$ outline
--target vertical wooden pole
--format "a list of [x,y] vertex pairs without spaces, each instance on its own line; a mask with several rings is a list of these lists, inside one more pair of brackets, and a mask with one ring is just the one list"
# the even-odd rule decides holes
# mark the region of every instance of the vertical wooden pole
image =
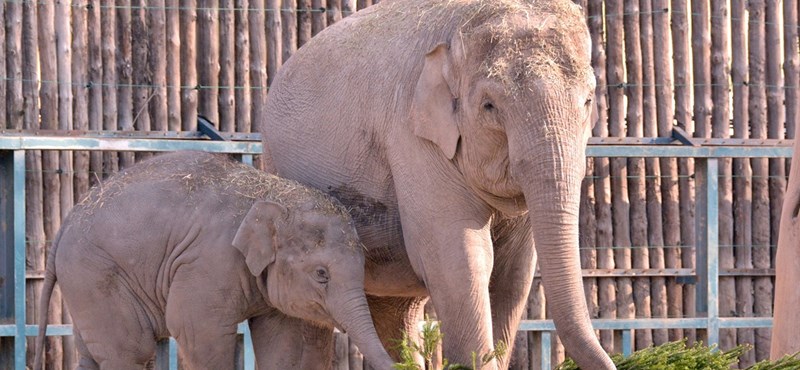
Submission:
[[[138,131],[151,131],[151,124],[149,103],[155,91],[152,87],[152,72],[149,65],[149,28],[148,24],[147,4],[147,0],[132,0],[131,16],[132,72],[132,81],[135,86],[132,90],[132,127]],[[151,153],[135,153],[135,159],[140,160],[150,157]]]
[[[116,57],[117,50],[116,45],[116,19],[115,8],[112,6],[102,6],[101,21],[102,37],[101,41],[102,49],[103,83],[103,129],[112,131],[117,129],[117,80]],[[118,168],[118,157],[117,152],[103,151],[103,166],[101,179],[106,177],[111,173],[116,172]],[[101,3],[98,2],[97,7],[101,7]]]
[[282,63],[282,29],[280,13],[281,6],[279,0],[266,0],[266,21],[267,43],[267,86],[270,85]]
[[178,131],[183,127],[182,118],[182,88],[184,72],[181,66],[182,49],[180,44],[184,43],[181,32],[182,28],[181,12],[178,9],[180,3],[179,0],[165,0],[166,14],[165,13],[166,25],[166,72],[167,100],[167,129],[171,131]]
[[326,14],[327,26],[329,26],[337,22],[342,19],[342,0],[327,0],[327,10]]
[[[711,0],[711,7],[711,62],[711,93],[713,105],[711,117],[712,129],[712,138],[730,138],[729,106],[730,92],[729,84],[730,76],[728,64],[728,41],[729,37],[728,16],[728,0]],[[719,161],[719,234],[719,253],[720,269],[734,268],[733,242],[733,223],[732,204],[733,200],[731,159],[722,157]],[[731,277],[720,277],[719,282],[719,311],[722,316],[734,315],[736,298],[735,279]],[[720,333],[720,344],[722,349],[728,349],[736,346],[736,329],[722,329]]]
[[310,40],[312,36],[312,8],[312,0],[298,0],[298,47],[300,47]]
[[297,50],[298,44],[298,37],[297,33],[298,29],[297,5],[297,0],[283,0],[281,4],[282,30],[282,43],[283,49],[281,61],[284,62]]
[[[768,138],[781,139],[785,138],[785,123],[783,78],[781,69],[782,57],[781,39],[783,35],[781,11],[781,1],[775,0],[767,0],[765,16],[765,54],[766,72],[767,134]],[[771,262],[774,256],[774,245],[777,245],[781,214],[781,207],[783,203],[786,184],[785,160],[781,158],[773,158],[768,161],[768,187],[770,222],[770,230],[767,247],[762,258],[758,259],[756,267],[768,268],[776,266]],[[759,277],[756,283],[756,292],[761,294],[760,299],[765,301],[756,300],[755,312],[757,316],[772,317],[773,285],[771,278],[767,277]],[[771,330],[766,327],[757,331],[756,344],[756,360],[761,360],[769,358],[769,341],[772,335]]]
[[[120,0],[115,3],[117,21],[116,22],[116,57],[117,79],[114,84],[113,88],[117,90],[117,129],[128,131],[134,130],[133,116],[133,72],[131,26],[131,0]],[[120,168],[126,168],[134,163],[134,154],[130,152],[119,152],[119,164]]]
[[246,132],[250,132],[251,125],[250,120],[251,99],[250,78],[250,50],[249,27],[249,5],[248,0],[234,0],[236,11],[235,17],[236,25],[236,52],[235,83],[238,88],[235,91],[235,116],[236,118],[235,127],[227,128],[222,128],[227,131]]
[[[73,91],[73,77],[72,70],[74,63],[72,52],[73,35],[71,29],[72,8],[69,4],[56,2],[54,20],[57,56],[58,104],[58,130],[73,130],[73,107]],[[58,155],[58,168],[57,173],[59,177],[60,187],[59,205],[60,215],[54,215],[60,222],[72,208],[75,194],[73,181],[75,173],[73,163],[73,153],[69,151],[60,151]],[[71,337],[63,337],[55,340],[61,344],[62,362],[55,364],[57,368],[73,368],[75,363],[74,342]],[[61,304],[60,290],[52,296],[57,297],[54,315],[59,315],[54,322],[63,323],[69,316],[65,305]],[[54,239],[58,229],[54,227],[54,233],[50,239]]]
[[[731,0],[731,80],[733,87],[733,97],[732,118],[735,138],[749,138],[748,98],[749,94],[747,85],[748,77],[748,59],[746,4],[746,0]],[[751,250],[752,236],[752,192],[751,188],[752,174],[749,159],[733,158],[734,191],[733,204],[734,230],[734,247],[735,267],[741,269],[753,269]],[[739,316],[749,317],[753,314],[754,296],[752,279],[748,277],[736,277],[736,311]],[[754,329],[739,329],[737,335],[738,343],[755,343]],[[755,362],[755,351],[747,351],[739,359],[744,364]]]
[[[672,0],[672,20],[671,27],[673,39],[673,57],[675,92],[675,110],[674,121],[689,133],[695,132],[692,118],[691,87],[692,81],[690,65],[689,37],[689,28],[688,15],[690,11],[686,0]],[[683,268],[694,268],[694,248],[690,247],[695,239],[694,190],[694,162],[690,159],[680,159],[678,163],[680,211],[680,230],[683,249],[681,255],[681,263]],[[683,314],[687,317],[695,317],[695,285],[686,283],[683,288]],[[695,329],[688,329],[683,332],[691,344],[695,339]]]
[[[627,57],[625,61],[627,81],[626,93],[627,99],[627,112],[626,116],[627,136],[632,137],[643,137],[643,90],[642,51],[641,42],[639,0],[624,0],[624,9],[625,53]],[[621,221],[629,225],[630,231],[629,237],[632,247],[632,268],[649,269],[647,202],[645,179],[645,161],[641,158],[628,158],[627,163],[628,176],[627,181],[630,208],[629,215],[619,215],[629,219]],[[651,295],[649,278],[634,278],[633,285],[633,290],[635,317],[651,317]],[[645,329],[635,331],[636,348],[645,348],[652,345],[652,330]]]
[[785,100],[786,136],[791,139],[795,137],[796,127],[800,121],[800,93],[798,90],[800,87],[800,51],[798,45],[800,34],[797,26],[800,21],[800,17],[798,17],[798,9],[800,6],[792,1],[784,0],[783,5],[783,19],[784,25],[783,30],[784,58]]
[[[655,137],[659,135],[657,120],[656,76],[655,71],[656,62],[653,47],[655,38],[653,20],[654,14],[652,1],[642,0],[640,4],[640,10],[639,21],[641,25],[640,32],[640,41],[642,54],[643,124],[643,136],[648,137]],[[658,269],[665,269],[663,228],[660,160],[656,158],[646,158],[645,163],[645,178],[646,196],[645,203],[647,214],[647,244],[649,248],[649,268]],[[650,289],[652,312],[652,317],[667,318],[667,298],[666,281],[664,277],[655,277],[651,279]],[[653,344],[661,344],[668,341],[668,334],[666,329],[657,329],[652,331],[653,339]]]
[[5,49],[2,51],[5,58],[6,68],[6,74],[9,80],[5,82],[7,98],[5,101],[0,101],[0,104],[6,104],[5,127],[11,129],[22,129],[23,125],[24,109],[23,101],[22,38],[22,5],[19,3],[5,3],[5,22],[6,27],[5,44]]
[[204,116],[217,126],[219,122],[218,99],[219,73],[220,69],[219,60],[219,34],[217,0],[198,0],[197,23],[196,27],[197,37],[197,49],[199,53],[194,54],[197,59],[198,81],[200,87],[198,101],[197,112]]
[[196,131],[197,123],[198,95],[198,77],[196,59],[197,38],[195,32],[197,20],[197,0],[186,0],[178,2],[180,5],[180,32],[181,42],[180,47],[181,103],[181,129],[185,131]]
[[357,9],[360,10],[372,5],[372,1],[370,0],[357,0]]
[[166,43],[167,41],[165,4],[164,0],[149,0],[149,7],[146,12],[147,20],[149,27],[148,63],[152,77],[151,82],[152,86],[151,91],[152,97],[148,97],[151,117],[152,117],[151,128],[158,131],[166,131],[168,128],[168,121],[167,78],[167,64]]
[[[580,251],[581,265],[582,269],[597,269],[597,222],[595,214],[596,205],[595,198],[594,173],[594,159],[587,159],[586,173],[581,185],[581,199],[579,217],[580,241]],[[597,278],[584,278],[584,293],[590,317],[595,318],[600,317],[600,310],[598,298],[598,287]]]
[[341,9],[343,18],[353,14],[356,10],[356,0],[341,0],[342,2],[342,7]]
[[252,94],[251,109],[250,113],[252,129],[257,132],[263,121],[263,116],[262,107],[264,106],[267,92],[267,69],[266,62],[267,55],[265,33],[264,0],[250,0],[249,26],[250,48],[250,82],[252,90]]
[[[625,81],[624,58],[624,43],[623,28],[620,21],[623,17],[623,9],[622,2],[606,3],[607,31],[607,61],[608,67],[607,74],[609,90],[609,136],[616,137],[624,137],[625,106],[624,85]],[[614,256],[616,268],[627,269],[632,268],[630,230],[630,211],[627,180],[628,172],[626,165],[627,160],[623,158],[614,158],[610,160],[612,197]],[[633,318],[635,313],[632,282],[630,278],[622,277],[617,279],[616,301],[618,318]],[[615,348],[621,345],[621,336],[617,336],[615,340]]]
[[312,0],[311,3],[312,10],[311,13],[311,28],[312,36],[322,31],[326,26],[326,15],[325,8],[327,4],[325,0]]
[[[71,43],[72,55],[71,72],[73,83],[71,87],[74,103],[71,114],[72,120],[72,125],[75,130],[89,130],[89,94],[91,90],[89,86],[89,71],[90,61],[88,53],[88,41],[87,18],[88,10],[86,6],[76,6],[71,9],[72,38]],[[74,151],[74,196],[73,200],[78,201],[89,191],[89,151]]]
[[10,81],[7,73],[6,48],[5,10],[6,4],[3,4],[0,8],[0,20],[3,24],[0,28],[0,56],[2,56],[0,63],[0,73],[4,73],[5,80],[0,83],[0,120],[5,121],[0,124],[0,128],[6,128],[7,122],[7,111],[8,107],[7,102],[8,97],[7,86],[7,82]]
[[[614,269],[613,248],[609,162],[609,158],[594,158],[594,179],[596,231],[597,267],[603,269]],[[593,129],[593,137],[608,137],[608,88],[606,84],[606,60],[604,36],[603,0],[591,0],[588,5],[589,19],[588,23],[593,43],[592,64],[597,81],[597,87],[595,96],[598,114],[598,118]],[[615,296],[616,286],[614,278],[598,278],[598,303],[601,318],[616,318]],[[615,350],[614,345],[613,331],[600,331],[600,337],[601,343],[606,351],[611,352]]]
[[[653,4],[653,19],[654,33],[653,44],[659,46],[653,48],[654,61],[657,126],[657,132],[659,137],[670,137],[673,126],[674,113],[672,55],[672,43],[669,25],[669,4],[667,0],[655,0]],[[661,158],[659,161],[661,173],[661,187],[663,216],[662,220],[663,226],[664,264],[666,268],[679,268],[681,264],[680,210],[677,160],[673,158]],[[683,290],[676,278],[667,278],[667,317],[683,317]],[[669,334],[669,341],[683,339],[683,329],[670,329]]]
[[[99,1],[93,1],[86,4],[87,13],[88,53],[88,114],[88,130],[102,130],[104,126],[104,113],[103,104],[105,91],[103,69],[103,56],[104,50],[102,42],[104,30],[101,18],[101,9]],[[103,177],[104,159],[104,153],[96,150],[89,153],[90,162],[89,185],[95,184]]]
[[[58,129],[61,110],[59,108],[59,69],[60,65],[56,48],[57,39],[55,27],[55,4],[51,2],[38,3],[37,13],[38,17],[39,65],[42,83],[40,87],[40,129]],[[45,238],[44,247],[37,255],[33,263],[38,271],[46,265],[47,250],[60,226],[61,208],[60,198],[61,192],[61,186],[59,172],[59,164],[60,156],[58,151],[42,151],[43,211],[44,234]],[[52,364],[60,367],[63,363],[63,350],[60,338],[52,337],[47,340],[51,353]],[[48,313],[48,321],[54,323],[61,323],[61,298],[58,292],[54,290]],[[32,302],[37,302],[41,293],[37,293],[37,300]],[[33,323],[34,315],[28,318]]]
[[236,79],[235,78],[236,37],[234,0],[221,0],[219,12],[219,64],[220,68],[219,79],[219,113],[218,124],[219,130],[229,132],[234,130],[236,117],[235,116],[236,107],[235,92]]
[[[766,44],[765,46],[766,30],[764,23],[766,6],[764,0],[750,0],[749,5],[749,106],[750,129],[753,138],[762,139],[767,138],[767,98],[765,92]],[[770,238],[771,234],[769,184],[768,178],[769,172],[768,160],[764,158],[752,159],[753,179],[752,197],[753,195],[752,216],[753,260],[755,268],[770,268]],[[755,287],[754,312],[757,317],[771,312],[771,298],[772,284],[769,277],[755,277]],[[756,329],[755,342],[756,361],[768,356],[769,337],[770,333],[768,329]]]

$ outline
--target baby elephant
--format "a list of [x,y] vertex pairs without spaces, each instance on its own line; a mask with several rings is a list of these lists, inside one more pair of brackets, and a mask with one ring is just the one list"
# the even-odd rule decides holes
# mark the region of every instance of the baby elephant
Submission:
[[[48,258],[44,288],[40,304],[39,331],[35,370],[41,369],[47,310],[56,279],[72,315],[81,369],[141,369],[155,354],[157,339],[173,336],[179,344],[181,357],[190,368],[233,369],[237,324],[248,318],[252,333],[259,368],[325,367],[329,364],[270,363],[269,353],[283,352],[279,348],[303,334],[282,328],[303,326],[301,321],[282,314],[306,320],[316,325],[336,326],[346,331],[371,362],[387,370],[393,363],[381,345],[369,313],[364,290],[364,254],[348,212],[332,198],[296,182],[282,179],[216,154],[185,152],[157,156],[132,166],[93,188],[66,218]],[[277,323],[272,328],[263,323]]]

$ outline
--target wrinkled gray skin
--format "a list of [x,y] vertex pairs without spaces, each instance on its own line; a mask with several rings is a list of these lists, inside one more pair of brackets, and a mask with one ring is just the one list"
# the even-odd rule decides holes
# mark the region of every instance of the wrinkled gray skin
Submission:
[[[512,344],[526,302],[536,262],[535,242],[549,309],[569,355],[585,369],[614,369],[592,329],[583,293],[578,250],[579,189],[585,168],[585,145],[591,129],[595,82],[590,63],[591,39],[580,9],[567,0],[399,0],[382,2],[330,26],[301,48],[281,69],[270,88],[262,129],[267,170],[332,193],[350,209],[367,252],[365,285],[376,326],[385,346],[401,336],[401,330],[414,331],[413,321],[420,317],[421,297],[430,296],[444,332],[443,356],[453,363],[471,364],[471,352],[488,353],[499,340]],[[509,355],[485,368],[507,368]]]
[[297,327],[300,318],[312,322],[307,327],[339,327],[347,331],[371,361],[377,361],[384,370],[393,363],[380,344],[370,317],[363,288],[363,251],[352,223],[344,208],[325,194],[233,161],[226,156],[205,153],[187,152],[162,155],[130,167],[93,189],[85,200],[74,207],[64,223],[49,257],[39,319],[40,326],[35,369],[41,369],[47,306],[56,279],[72,315],[80,356],[79,369],[141,369],[155,353],[157,338],[175,337],[186,365],[199,369],[233,369],[237,324],[249,318],[258,366],[263,369],[318,368],[319,364],[299,363],[300,359],[279,355],[288,348],[303,347],[303,335],[294,335],[294,342],[287,337],[286,327]]

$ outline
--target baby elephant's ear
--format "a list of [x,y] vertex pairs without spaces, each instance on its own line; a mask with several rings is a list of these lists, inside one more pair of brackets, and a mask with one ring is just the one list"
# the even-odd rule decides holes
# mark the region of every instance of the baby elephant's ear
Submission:
[[277,241],[276,222],[287,217],[289,213],[285,207],[277,203],[269,201],[258,201],[252,206],[239,227],[232,244],[244,255],[246,263],[251,273],[255,276],[260,275],[267,266],[275,261],[275,253]]

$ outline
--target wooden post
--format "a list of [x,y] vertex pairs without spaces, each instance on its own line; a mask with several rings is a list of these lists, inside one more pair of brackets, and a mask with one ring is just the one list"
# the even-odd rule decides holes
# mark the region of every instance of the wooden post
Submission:
[[[103,22],[101,22],[101,7],[98,1],[87,3],[87,23],[86,28],[88,32],[88,90],[88,130],[102,130],[104,126],[104,96],[105,92],[103,62],[105,49],[102,42],[104,33]],[[95,184],[103,178],[104,160],[104,153],[99,151],[93,151],[89,153],[90,161],[89,186]]]
[[312,0],[298,0],[298,47],[300,47],[310,40],[312,36],[312,8]]
[[[731,80],[733,87],[733,122],[735,138],[749,138],[748,98],[749,92],[746,84],[748,80],[746,0],[731,0]],[[742,269],[753,269],[751,250],[752,236],[752,192],[751,188],[752,174],[749,159],[733,158],[734,191],[733,204],[734,228],[734,247],[735,267]],[[736,311],[738,315],[744,317],[753,316],[754,297],[752,277],[736,277]],[[755,343],[754,329],[739,329],[737,335],[738,343]],[[747,351],[740,358],[741,363],[755,363],[755,351]]]
[[[594,160],[590,158],[586,162],[586,173],[581,185],[581,199],[579,216],[580,242],[580,251],[581,265],[582,269],[597,269],[597,238],[596,231],[597,229],[595,213],[596,205],[595,198],[594,175]],[[584,293],[590,318],[596,318],[600,317],[600,310],[598,298],[598,286],[596,278],[583,278]]]
[[236,81],[235,77],[236,37],[234,0],[221,0],[219,12],[219,65],[220,69],[219,78],[219,92],[218,103],[219,107],[218,126],[220,131],[227,132],[234,131],[236,118],[235,114],[236,108],[235,91]]
[[357,9],[360,10],[372,5],[372,1],[370,0],[357,0]]
[[181,64],[182,48],[181,49],[182,40],[181,29],[181,17],[178,8],[180,3],[179,0],[165,0],[166,12],[165,16],[166,20],[166,72],[167,100],[167,128],[171,131],[180,131],[183,125],[182,120],[182,78],[184,74]]
[[[58,130],[73,130],[73,77],[72,70],[75,65],[72,56],[72,47],[73,35],[71,29],[72,10],[70,5],[57,2],[55,6],[54,25],[57,53],[58,109]],[[69,151],[62,151],[58,154],[58,174],[60,186],[60,194],[54,195],[59,197],[59,215],[54,215],[60,222],[72,208],[75,196],[73,180],[75,173],[73,165],[73,153]],[[77,364],[73,337],[56,338],[61,345],[62,356],[61,363],[54,364],[58,367],[72,368]],[[55,305],[54,315],[61,315],[55,318],[55,323],[63,323],[69,319],[69,315],[61,301],[60,290],[54,291],[53,298],[57,298],[53,304]],[[50,246],[58,230],[54,225],[54,233],[50,239]]]
[[[0,20],[3,20],[4,24],[0,29],[0,56],[2,56],[0,63],[0,71],[5,72],[7,67],[6,57],[6,42],[5,19],[5,3],[0,8]],[[6,128],[7,124],[7,108],[8,110],[7,99],[7,84],[9,76],[5,74],[6,79],[0,83],[0,120],[6,121],[6,122],[0,123],[0,128]]]
[[[101,38],[102,52],[103,80],[103,130],[117,130],[117,78],[116,59],[116,24],[115,9],[112,7],[102,7],[101,18],[102,40]],[[118,168],[118,157],[117,152],[103,151],[103,166],[101,179],[106,177],[111,173],[116,172]],[[99,1],[96,7],[101,8]]]
[[237,10],[235,15],[236,21],[236,47],[235,83],[238,88],[234,91],[235,99],[235,127],[227,128],[221,127],[224,131],[251,132],[250,113],[251,105],[250,72],[250,50],[249,27],[249,17],[248,0],[235,0],[234,3]]
[[[59,69],[61,61],[56,50],[57,37],[55,27],[55,4],[51,2],[38,3],[37,11],[38,19],[39,63],[40,77],[43,82],[40,86],[40,129],[57,129],[59,125],[59,116],[61,112],[59,108]],[[42,177],[44,241],[42,250],[34,256],[37,260],[32,261],[37,270],[46,265],[47,250],[50,246],[60,226],[61,208],[61,188],[59,172],[60,152],[48,150],[42,152]],[[59,292],[54,290],[48,313],[48,321],[55,324],[61,322],[61,298]],[[51,361],[60,367],[63,363],[63,354],[62,341],[56,337],[52,337],[47,340],[51,353]],[[32,302],[37,302],[41,293],[36,293],[37,300]],[[29,321],[33,323],[34,317],[30,317]]]
[[5,47],[4,54],[6,66],[6,74],[9,79],[6,83],[6,100],[0,103],[6,105],[5,127],[11,129],[22,129],[24,113],[23,98],[22,39],[23,19],[21,3],[5,3],[5,20],[7,27],[7,31],[5,35]]
[[186,0],[178,2],[180,5],[180,50],[181,100],[181,129],[185,131],[195,131],[197,126],[198,91],[196,87],[198,86],[198,77],[196,59],[196,55],[197,39],[195,31],[197,19],[197,0]]
[[[43,221],[43,197],[42,156],[41,151],[30,150],[26,152],[26,225],[26,265],[33,270],[43,269],[46,239]],[[23,129],[39,129],[39,91],[36,83],[40,79],[38,64],[39,60],[37,9],[37,4],[32,2],[22,3],[23,10],[22,31],[22,51],[23,97],[24,112],[23,123]],[[41,281],[26,281],[26,300],[30,302],[38,302],[39,294],[41,287]],[[26,318],[36,318],[37,309],[36,305],[26,305]],[[26,342],[29,348],[33,348],[33,342],[31,338]],[[30,355],[26,361],[30,362]]]
[[281,4],[282,30],[282,44],[283,48],[282,57],[282,62],[286,62],[291,55],[297,50],[298,44],[298,37],[297,33],[298,29],[297,5],[297,0],[283,0]]
[[328,26],[332,25],[342,19],[342,0],[327,0],[327,8],[326,17]]
[[[117,75],[117,80],[114,81],[113,88],[117,90],[117,130],[124,130],[129,131],[134,130],[133,117],[133,91],[132,87],[133,79],[132,73],[133,63],[132,59],[131,16],[131,0],[120,0],[115,3],[117,21],[116,22],[116,61]],[[119,164],[120,168],[126,168],[134,163],[134,154],[130,152],[119,152]]]
[[[72,34],[71,43],[72,54],[71,75],[74,82],[71,87],[74,105],[71,113],[72,121],[72,125],[75,130],[89,130],[89,94],[91,89],[89,84],[90,80],[87,66],[91,65],[88,53],[88,42],[87,19],[88,9],[84,6],[72,8],[71,14]],[[78,201],[89,191],[89,151],[74,151],[74,196],[73,200]],[[93,33],[98,33],[99,29],[95,29]],[[72,369],[75,365],[67,367]]]
[[342,5],[341,9],[342,15],[343,18],[353,14],[356,10],[356,1],[354,0],[342,0]]
[[[641,23],[640,34],[640,40],[642,57],[643,107],[643,136],[648,137],[659,137],[657,107],[655,66],[653,17],[663,15],[663,13],[655,15],[651,1],[643,0],[640,4],[639,22]],[[656,158],[646,158],[645,163],[645,175],[647,223],[647,244],[649,248],[649,267],[656,269],[665,269],[663,228],[660,160]],[[653,277],[650,282],[650,288],[652,311],[650,316],[660,318],[667,318],[667,299],[666,280],[662,277]],[[652,331],[653,344],[661,344],[669,341],[667,329],[656,329]]]
[[800,87],[800,51],[798,47],[799,35],[798,27],[791,27],[791,25],[797,25],[800,20],[798,16],[799,6],[791,1],[784,1],[783,29],[784,35],[784,57],[785,103],[786,136],[791,139],[795,137],[796,127],[800,121],[800,92],[797,91]]
[[[729,106],[730,92],[729,83],[730,75],[728,69],[728,41],[729,37],[728,22],[728,8],[726,0],[713,0],[711,11],[711,43],[711,93],[713,104],[711,115],[712,130],[711,135],[716,138],[730,138]],[[732,203],[733,199],[731,159],[722,157],[719,161],[719,253],[720,269],[734,268]],[[719,311],[722,316],[730,316],[735,314],[736,293],[734,277],[719,277]],[[735,329],[722,329],[720,333],[720,345],[722,349],[731,349],[737,344]]]
[[[749,5],[749,107],[749,114],[752,137],[758,139],[767,139],[767,125],[765,84],[766,52],[765,37],[765,4],[763,0],[750,0]],[[752,212],[752,230],[753,260],[755,268],[770,268],[770,239],[771,233],[769,187],[768,177],[769,173],[768,160],[764,158],[752,159],[753,180],[752,195],[753,199]],[[769,277],[755,277],[754,313],[758,316],[771,314],[771,298],[772,284]],[[769,339],[770,333],[768,329],[755,329],[755,343],[756,361],[768,357]]]
[[267,86],[270,85],[282,63],[282,29],[280,13],[281,6],[279,0],[266,0],[266,21],[267,43]]
[[[616,137],[624,136],[625,104],[624,88],[625,78],[624,62],[623,29],[620,21],[623,17],[623,8],[621,2],[606,3],[607,31],[607,61],[608,67],[607,74],[609,89],[609,136]],[[628,170],[626,166],[627,160],[623,158],[614,158],[610,160],[612,197],[614,256],[616,268],[627,269],[632,268],[630,230],[630,210],[627,183]],[[634,318],[635,314],[632,281],[627,277],[617,278],[616,306],[617,305],[617,318]],[[615,343],[615,348],[621,348],[621,336],[616,336]]]
[[266,42],[264,32],[265,27],[264,8],[264,0],[250,0],[249,26],[250,48],[250,82],[252,90],[251,112],[250,113],[252,129],[258,131],[263,121],[263,114],[262,109],[266,101],[267,85],[266,54]]
[[312,10],[311,11],[311,31],[313,36],[322,31],[326,26],[326,13],[325,9],[326,5],[326,0],[312,0],[311,3]]
[[[783,78],[781,74],[782,55],[781,40],[783,33],[781,26],[781,1],[775,0],[767,0],[765,16],[765,56],[766,70],[767,136],[771,138],[781,139],[785,138],[785,128]],[[775,158],[768,161],[768,187],[770,223],[770,229],[767,246],[763,256],[757,260],[757,267],[774,267],[772,261],[775,249],[771,246],[777,245],[780,226],[781,211],[786,187],[785,159]],[[769,277],[760,277],[756,283],[756,293],[763,293],[756,301],[755,315],[769,317],[773,315],[772,305],[773,299],[773,283]],[[757,331],[756,344],[756,356],[757,360],[769,359],[771,331],[768,327]],[[763,291],[759,289],[769,289]]]
[[[132,127],[138,131],[150,131],[151,127],[150,112],[148,108],[153,93],[155,92],[152,87],[152,75],[148,61],[149,58],[148,53],[149,30],[147,22],[148,15],[145,10],[146,2],[143,0],[132,0],[131,29],[132,59],[132,81],[135,86],[132,90],[132,114]],[[149,153],[135,153],[135,158],[139,160],[146,159],[152,155]]]
[[[692,121],[691,84],[692,84],[690,64],[688,15],[690,11],[686,0],[672,0],[672,18],[671,27],[673,39],[673,54],[675,102],[675,112],[674,119],[677,125],[683,128],[689,133],[694,132],[694,125]],[[694,162],[690,159],[680,159],[678,162],[680,211],[680,229],[682,246],[688,246],[681,251],[681,264],[683,268],[694,268],[694,248],[690,247],[695,239],[694,190]],[[686,283],[683,288],[683,315],[687,317],[695,317],[695,285]],[[690,343],[694,342],[696,333],[694,329],[688,329],[683,332]]]
[[217,6],[218,0],[198,0],[197,23],[196,27],[197,37],[197,48],[200,52],[195,54],[197,61],[199,92],[197,113],[203,115],[215,125],[219,123],[218,97],[219,75],[220,70],[219,57],[219,34],[217,18],[218,14]]
[[149,7],[146,13],[149,31],[148,62],[152,78],[150,83],[152,84],[149,100],[149,108],[152,119],[151,128],[158,131],[167,131],[169,124],[167,89],[166,21],[165,4],[164,0],[149,0]]
[[[596,227],[597,268],[610,269],[615,268],[612,249],[613,245],[612,229],[609,158],[594,158],[594,192]],[[604,40],[604,33],[603,0],[591,0],[588,5],[589,20],[588,24],[593,42],[592,64],[597,81],[597,87],[595,95],[598,117],[593,129],[593,137],[608,137],[608,88],[606,84],[606,58]],[[598,278],[598,303],[601,318],[616,318],[615,296],[616,286],[614,278]],[[603,347],[606,351],[611,352],[615,351],[614,344],[613,331],[600,331],[600,340]]]
[[[643,137],[643,88],[642,53],[639,16],[639,0],[624,0],[624,20],[626,64],[627,85],[625,90],[627,98],[627,137]],[[628,158],[627,163],[628,176],[627,181],[630,208],[629,215],[619,215],[628,219],[624,221],[630,228],[630,238],[633,268],[649,269],[647,202],[645,179],[645,161],[641,158]],[[651,317],[651,295],[649,278],[634,278],[633,287],[635,317]],[[652,330],[645,329],[635,331],[636,348],[645,348],[652,345]]]

